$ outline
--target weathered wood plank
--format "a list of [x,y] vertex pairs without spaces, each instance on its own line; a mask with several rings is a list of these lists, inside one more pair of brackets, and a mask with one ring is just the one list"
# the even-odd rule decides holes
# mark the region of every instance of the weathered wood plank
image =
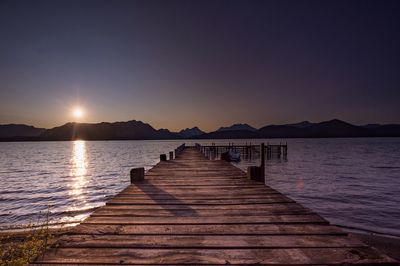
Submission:
[[265,192],[272,191],[277,191],[273,189],[259,184],[255,184],[241,185],[235,181],[227,181],[229,180],[222,181],[218,181],[219,183],[208,182],[207,180],[203,181],[193,181],[193,183],[187,184],[187,181],[180,181],[172,182],[164,180],[157,182],[153,181],[149,181],[148,180],[149,184],[145,184],[133,185],[127,187],[126,190],[131,190],[137,188],[144,188],[154,186],[178,188],[182,188],[182,186],[187,186],[195,188],[199,188],[204,187],[204,188],[221,187],[231,188],[234,187],[239,188],[239,193],[241,189],[252,189],[250,188],[259,189],[264,189]]
[[[275,192],[270,192],[272,193],[258,194],[251,193],[247,194],[234,194],[234,193],[226,195],[226,194],[214,196],[207,193],[198,193],[194,194],[190,193],[184,194],[173,194],[174,198],[179,199],[193,199],[212,200],[229,199],[233,198],[238,199],[262,199],[269,195],[281,195]],[[167,199],[171,197],[162,193],[121,193],[113,198],[125,198],[146,199]]]
[[[274,208],[274,206],[291,205],[298,204],[291,202],[274,202],[276,203],[261,204],[257,204],[253,203],[245,204],[211,205],[203,204],[205,205],[190,205],[191,210],[230,210],[234,209],[243,210],[266,209]],[[188,205],[182,204],[167,205],[163,204],[146,205],[130,204],[108,204],[104,206],[104,208],[123,209],[127,209],[144,210],[142,209],[151,210],[160,210],[164,209],[173,210],[184,210],[188,209]]]
[[115,204],[124,205],[135,205],[133,204],[142,205],[175,205],[179,204],[190,205],[221,205],[244,204],[260,204],[279,203],[294,202],[293,200],[283,197],[275,197],[277,198],[270,197],[272,198],[254,199],[228,199],[212,200],[190,199],[182,199],[180,200],[176,198],[167,200],[165,199],[161,200],[153,199],[146,200],[142,199],[122,198],[124,199],[115,198],[111,199],[106,205],[117,205]]
[[[257,195],[261,196],[266,195],[278,195],[283,196],[283,195],[274,191],[264,191],[257,189],[249,189],[243,188],[243,190],[234,192],[234,190],[222,189],[224,188],[218,189],[211,188],[203,189],[205,188],[194,189],[188,188],[187,191],[184,187],[179,190],[179,188],[172,188],[164,189],[158,188],[160,189],[149,189],[145,190],[135,189],[130,189],[123,192],[120,194],[136,194],[134,195],[140,194],[144,195],[145,194],[149,195],[156,194],[165,195],[169,194],[178,195],[208,195],[213,197],[224,196],[229,196],[233,199],[235,196],[246,195]],[[219,191],[221,193],[216,193]],[[214,193],[216,194],[209,194]]]
[[337,227],[324,224],[241,224],[198,224],[195,226],[191,225],[179,224],[167,225],[163,224],[151,225],[110,225],[88,224],[79,224],[74,230],[69,233],[72,234],[127,234],[134,235],[138,234],[153,235],[159,235],[163,234],[172,235],[322,235],[348,235]]
[[[281,194],[269,194],[261,195],[258,197],[245,197],[247,196],[242,197],[238,196],[239,197],[222,197],[220,199],[217,195],[214,199],[211,194],[206,198],[192,198],[194,199],[183,197],[185,198],[179,198],[170,193],[162,193],[157,196],[163,196],[162,199],[165,200],[165,204],[173,203],[177,201],[180,203],[189,204],[208,203],[212,204],[216,203],[220,204],[229,203],[235,203],[239,201],[243,203],[258,203],[267,201],[268,202],[279,200],[280,201],[292,201],[291,199]],[[136,202],[140,202],[147,203],[156,201],[159,202],[159,198],[154,196],[150,195],[146,198],[141,198],[123,195],[119,195],[115,197],[112,200],[119,201]]]
[[[174,216],[183,217],[193,217],[193,210],[188,210],[184,209],[178,210],[171,210],[163,209],[161,210],[101,210],[97,211],[90,216],[92,217],[109,216],[116,217],[114,216],[125,217],[170,217]],[[292,215],[309,214],[314,212],[304,209],[300,210],[276,210],[268,212],[264,211],[245,211],[241,210],[235,211],[211,211],[203,212],[199,210],[196,210],[197,214],[202,217],[228,216],[260,216],[283,215]]]
[[291,248],[330,247],[332,248],[351,247],[365,247],[366,245],[354,238],[345,238],[341,236],[328,235],[310,236],[288,235],[284,236],[280,235],[268,235],[260,236],[252,235],[206,236],[196,235],[198,236],[185,236],[163,235],[156,237],[152,235],[137,235],[133,237],[129,235],[69,235],[61,238],[58,243],[59,247],[66,248],[70,247],[79,248],[172,248],[216,248],[220,247],[229,248]]
[[[194,205],[189,207],[193,210],[196,210],[197,215],[203,216],[208,214],[213,213],[218,215],[224,213],[242,213],[246,212],[269,213],[273,213],[276,211],[310,211],[310,209],[304,207],[299,204],[295,203],[286,203],[282,204],[278,203],[279,204],[266,204],[261,206],[255,205],[259,208],[254,208],[254,206],[245,205],[241,206],[244,208],[238,208],[235,206],[227,205],[229,206],[221,206],[224,208],[216,208],[212,209],[208,208],[202,208],[202,206]],[[144,211],[151,212],[164,212],[168,211],[164,208],[154,208],[146,206],[139,209],[138,208],[134,208],[130,205],[108,205],[98,208],[95,213],[101,213],[107,211],[118,213],[120,211],[128,211],[135,212],[139,214]],[[175,210],[184,210],[188,208],[184,206],[186,208],[180,208]]]
[[130,216],[122,217],[117,216],[115,217],[111,217],[105,216],[99,217],[91,216],[82,223],[101,224],[232,224],[255,223],[296,223],[328,223],[326,220],[319,216],[314,214],[287,215],[255,216],[217,216],[213,217],[201,216],[198,217],[194,214],[188,218],[187,216],[159,217],[156,219],[153,217],[128,217]]
[[396,265],[392,260],[373,249],[366,247],[358,248],[307,248],[255,249],[145,249],[123,248],[54,248],[45,253],[43,257],[39,257],[36,263],[75,263],[98,264],[186,264],[189,262],[193,264],[254,264],[263,265],[267,264],[282,265],[328,264],[333,265],[365,264],[384,263],[384,265]]

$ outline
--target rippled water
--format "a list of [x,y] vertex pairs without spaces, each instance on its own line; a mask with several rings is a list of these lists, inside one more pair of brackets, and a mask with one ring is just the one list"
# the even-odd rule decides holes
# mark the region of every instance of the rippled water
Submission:
[[[50,210],[50,218],[52,222],[68,223],[81,220],[87,216],[93,208],[103,205],[106,200],[129,184],[129,169],[143,166],[148,169],[158,162],[160,153],[168,153],[183,141],[76,141],[74,142],[28,142],[0,143],[0,228],[4,229],[35,221]],[[358,139],[288,139],[288,160],[274,159],[268,160],[266,164],[266,183],[314,210],[335,224],[393,235],[400,235],[400,138],[362,138]],[[236,165],[244,170],[248,165],[258,164],[258,159],[243,161]],[[199,143],[225,143],[233,141],[207,140]],[[236,143],[243,143],[250,140],[232,140]],[[266,142],[275,143],[280,140],[263,140]],[[251,143],[258,143],[262,140],[256,140]],[[189,144],[195,141],[184,141]]]

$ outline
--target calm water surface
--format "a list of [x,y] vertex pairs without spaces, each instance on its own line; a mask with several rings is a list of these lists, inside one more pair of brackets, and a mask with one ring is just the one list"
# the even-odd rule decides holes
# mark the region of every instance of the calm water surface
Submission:
[[[129,184],[129,170],[134,167],[150,168],[158,162],[160,153],[167,153],[184,141],[76,141],[74,142],[28,142],[0,143],[0,229],[7,229],[31,223],[43,218],[49,210],[52,223],[64,223],[68,224],[82,220],[96,207],[103,205],[105,201],[117,193]],[[291,197],[322,215],[334,224],[391,235],[400,236],[400,138],[362,138],[358,139],[288,139],[288,160],[273,159],[266,161],[266,184]],[[243,169],[258,162],[257,158],[250,161],[244,161],[235,165]],[[197,141],[206,144],[213,143],[228,143],[222,140]],[[276,143],[281,140],[255,140],[251,143],[267,142]],[[229,142],[244,143],[250,140],[229,140]],[[188,145],[195,141],[185,141]]]

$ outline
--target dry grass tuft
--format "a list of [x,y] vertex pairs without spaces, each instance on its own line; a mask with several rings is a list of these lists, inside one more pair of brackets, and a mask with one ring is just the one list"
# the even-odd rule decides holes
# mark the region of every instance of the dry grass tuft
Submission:
[[5,234],[2,236],[0,236],[0,266],[13,266],[26,265],[33,261],[36,257],[43,253],[43,252],[48,246],[53,237],[52,233],[49,229],[49,209],[43,222],[29,223],[24,234]]

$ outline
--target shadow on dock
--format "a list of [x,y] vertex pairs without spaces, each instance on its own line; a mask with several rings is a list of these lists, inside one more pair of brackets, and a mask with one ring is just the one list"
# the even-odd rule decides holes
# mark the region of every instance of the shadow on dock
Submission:
[[[170,212],[176,216],[183,216],[187,217],[192,215],[193,217],[198,216],[198,213],[188,205],[171,194],[158,187],[147,181],[142,181],[144,182],[139,182],[134,184],[134,185],[153,200],[160,206],[164,209]],[[179,209],[175,208],[174,205],[180,205]],[[169,204],[164,204],[166,200]],[[147,193],[150,192],[152,193]]]

